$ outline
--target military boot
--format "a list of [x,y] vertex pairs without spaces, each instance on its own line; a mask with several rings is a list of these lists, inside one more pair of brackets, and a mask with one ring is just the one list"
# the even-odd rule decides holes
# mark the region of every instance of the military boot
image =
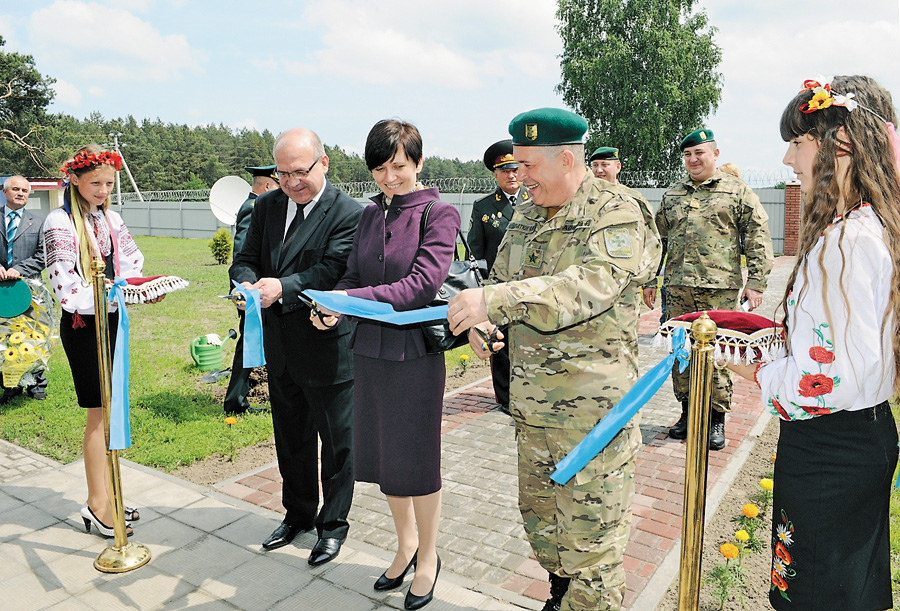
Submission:
[[673,439],[680,440],[686,439],[687,435],[688,413],[688,402],[684,401],[682,404],[682,411],[679,419],[669,430],[668,437]]
[[566,578],[550,573],[549,577],[551,588],[551,598],[546,601],[542,611],[560,611],[561,603],[563,598],[568,590],[570,578]]
[[710,419],[709,442],[709,449],[716,451],[723,449],[726,445],[725,432],[725,413],[711,408]]

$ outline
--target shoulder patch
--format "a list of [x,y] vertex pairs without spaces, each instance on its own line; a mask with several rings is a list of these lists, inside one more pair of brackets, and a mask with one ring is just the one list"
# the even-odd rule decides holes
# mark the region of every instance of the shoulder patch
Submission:
[[628,229],[624,227],[608,227],[603,230],[605,243],[607,251],[610,257],[617,258],[630,258],[634,256],[634,250],[630,233]]

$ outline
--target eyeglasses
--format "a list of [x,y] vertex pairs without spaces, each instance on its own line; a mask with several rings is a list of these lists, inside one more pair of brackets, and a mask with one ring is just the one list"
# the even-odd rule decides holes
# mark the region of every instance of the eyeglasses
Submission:
[[290,179],[303,179],[307,178],[313,169],[322,158],[320,155],[307,170],[297,170],[289,172],[286,171],[276,170],[275,173],[281,183]]

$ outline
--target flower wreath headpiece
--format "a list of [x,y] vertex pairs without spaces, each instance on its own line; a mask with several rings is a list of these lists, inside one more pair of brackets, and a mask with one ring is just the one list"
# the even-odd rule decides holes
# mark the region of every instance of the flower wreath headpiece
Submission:
[[86,151],[82,151],[66,162],[64,164],[60,171],[68,175],[79,169],[105,164],[113,166],[117,171],[121,169],[123,160],[119,153],[110,151],[103,151],[99,153],[89,153]]

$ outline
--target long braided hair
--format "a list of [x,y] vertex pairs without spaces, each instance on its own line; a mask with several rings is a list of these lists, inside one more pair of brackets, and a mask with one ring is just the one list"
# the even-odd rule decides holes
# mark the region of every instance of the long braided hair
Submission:
[[[831,83],[832,92],[838,94],[854,93],[859,106],[853,110],[835,105],[810,112],[803,112],[814,96],[808,89],[794,97],[783,112],[780,127],[781,135],[785,142],[807,134],[819,141],[819,148],[813,163],[814,185],[811,192],[804,195],[798,254],[780,307],[786,312],[788,299],[800,268],[807,270],[809,254],[819,238],[838,226],[829,226],[839,212],[845,216],[867,202],[884,227],[884,238],[893,262],[889,307],[882,322],[882,333],[891,333],[895,368],[894,391],[900,392],[900,267],[900,170],[886,122],[897,124],[897,116],[890,93],[869,76],[836,76]],[[849,166],[843,180],[837,171],[838,156],[849,156]],[[842,243],[847,224],[841,222],[838,243],[842,258],[841,279],[845,270]],[[817,262],[825,278],[829,275],[822,263],[823,248]],[[849,312],[849,301],[842,287],[842,294]],[[823,285],[823,301],[830,319]],[[892,315],[892,328],[887,328]]]

